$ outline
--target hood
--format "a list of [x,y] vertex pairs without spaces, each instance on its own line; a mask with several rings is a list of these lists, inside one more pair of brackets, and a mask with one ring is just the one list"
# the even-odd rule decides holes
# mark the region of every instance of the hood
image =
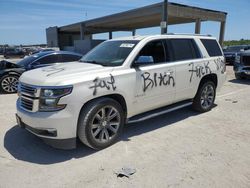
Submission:
[[20,68],[17,64],[9,62],[10,61],[3,60],[1,61],[0,62],[0,70],[9,69],[16,68]]
[[234,55],[238,52],[224,52],[224,55]]
[[113,67],[104,67],[100,65],[98,65],[87,63],[77,62],[74,62],[70,63],[64,63],[60,65],[56,65],[37,69],[25,72],[20,78],[20,81],[27,84],[41,86],[56,86],[71,85],[82,82],[87,81],[93,80],[97,77],[102,77],[102,75],[108,75],[112,71]]
[[250,50],[247,50],[238,54],[241,54],[239,55],[250,56]]

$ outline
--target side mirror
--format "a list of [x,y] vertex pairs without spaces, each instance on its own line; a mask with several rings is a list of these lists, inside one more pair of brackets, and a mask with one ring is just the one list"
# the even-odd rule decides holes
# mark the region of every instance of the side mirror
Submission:
[[154,60],[152,56],[139,56],[137,60],[134,62],[134,66],[138,67],[142,65],[147,65],[155,63],[154,62]]

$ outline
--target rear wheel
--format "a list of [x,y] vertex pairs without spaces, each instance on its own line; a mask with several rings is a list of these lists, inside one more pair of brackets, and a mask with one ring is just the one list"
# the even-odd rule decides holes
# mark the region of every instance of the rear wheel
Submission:
[[120,104],[114,100],[109,98],[101,98],[89,103],[83,108],[79,118],[78,127],[78,136],[81,141],[86,145],[94,149],[103,149],[113,144],[117,140],[121,133],[124,125],[124,113],[122,108]]
[[195,97],[193,101],[193,108],[197,111],[201,112],[205,112],[209,111],[213,107],[216,94],[216,90],[215,85],[212,81],[206,81],[201,84]]
[[2,77],[0,81],[0,90],[5,93],[13,93],[17,92],[18,81],[19,77],[15,75],[6,75]]

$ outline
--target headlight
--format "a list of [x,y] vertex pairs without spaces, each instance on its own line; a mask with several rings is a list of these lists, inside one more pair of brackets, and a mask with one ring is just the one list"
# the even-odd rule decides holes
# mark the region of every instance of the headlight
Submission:
[[59,100],[64,96],[69,95],[72,91],[73,87],[71,86],[72,87],[58,88],[45,88],[41,89],[40,103],[39,107],[39,111],[47,112],[50,111],[58,111],[64,109],[66,106],[66,104],[58,104]]

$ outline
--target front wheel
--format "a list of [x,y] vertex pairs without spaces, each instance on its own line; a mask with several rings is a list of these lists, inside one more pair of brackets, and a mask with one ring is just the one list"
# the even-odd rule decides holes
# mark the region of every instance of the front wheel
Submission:
[[216,90],[215,85],[213,82],[209,81],[206,81],[201,84],[195,97],[193,101],[193,109],[200,112],[205,112],[209,111],[213,107],[216,94]]
[[83,107],[82,111],[81,111],[78,123],[78,136],[81,141],[86,145],[94,149],[103,149],[113,144],[117,140],[121,133],[124,125],[124,112],[120,104],[114,100],[109,98],[102,98],[94,101],[90,103]]
[[241,80],[245,78],[240,74],[238,73],[235,73],[235,75],[236,79]]
[[17,92],[17,89],[19,77],[15,75],[7,75],[3,76],[0,80],[0,90],[5,93],[13,93]]

